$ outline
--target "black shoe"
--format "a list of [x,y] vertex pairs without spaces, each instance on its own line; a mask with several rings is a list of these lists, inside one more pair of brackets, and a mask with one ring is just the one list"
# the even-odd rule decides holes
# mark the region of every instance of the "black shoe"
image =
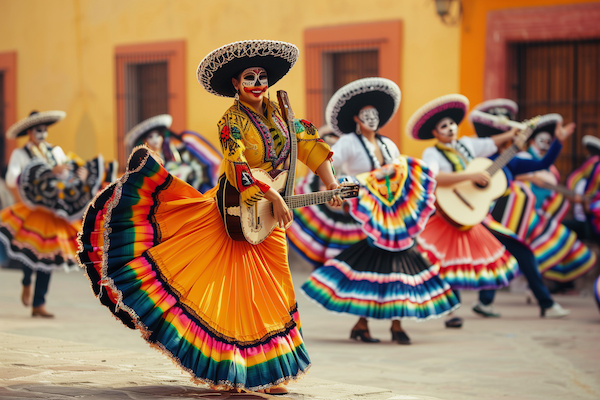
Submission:
[[355,340],[359,340],[359,338],[362,342],[371,343],[377,343],[381,340],[374,338],[371,337],[369,331],[366,329],[359,330],[355,329],[354,328],[351,332],[350,338]]
[[404,331],[397,331],[391,330],[392,335],[392,339],[391,340],[396,342],[399,344],[407,345],[411,344],[410,339]]
[[461,328],[463,324],[463,322],[462,318],[456,317],[455,317],[445,321],[445,324],[446,328]]

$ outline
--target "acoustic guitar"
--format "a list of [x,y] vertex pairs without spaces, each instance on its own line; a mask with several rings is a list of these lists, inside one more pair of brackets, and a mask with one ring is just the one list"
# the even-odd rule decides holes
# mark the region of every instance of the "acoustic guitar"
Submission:
[[452,185],[442,186],[436,186],[436,205],[439,211],[458,226],[473,226],[482,222],[489,212],[491,203],[502,195],[507,190],[507,179],[502,169],[517,153],[531,135],[539,119],[539,116],[523,122],[509,121],[490,114],[479,112],[493,122],[506,124],[507,131],[511,127],[516,127],[522,131],[515,141],[509,148],[502,152],[498,158],[493,161],[487,158],[478,157],[473,159],[466,167],[465,172],[476,172],[487,171],[491,177],[487,185],[481,186],[469,180],[462,181]]
[[[240,195],[236,188],[231,185],[223,175],[220,180],[217,196],[218,205],[229,237],[237,241],[246,241],[252,244],[258,244],[271,234],[277,225],[277,221],[273,218],[272,203],[264,198],[260,200],[250,207],[240,202]],[[290,209],[325,203],[329,201],[336,195],[343,199],[357,197],[359,192],[359,184],[349,182],[343,183],[336,189],[305,194],[288,196],[284,194],[288,172],[284,170],[275,170],[268,172],[261,169],[251,169],[254,178],[268,185],[280,193]]]

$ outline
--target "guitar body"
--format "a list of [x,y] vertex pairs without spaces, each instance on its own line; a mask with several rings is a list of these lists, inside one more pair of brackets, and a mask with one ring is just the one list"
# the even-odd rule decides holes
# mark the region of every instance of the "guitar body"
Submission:
[[[268,237],[275,228],[277,224],[272,213],[272,206],[271,202],[264,198],[260,200],[250,207],[240,203],[240,194],[237,189],[230,185],[223,175],[219,182],[219,189],[217,193],[217,200],[222,218],[228,235],[232,239],[238,241],[246,241],[252,244],[258,244]],[[251,172],[254,178],[268,185],[277,191],[281,193],[285,188],[288,172],[280,170],[274,170],[269,173],[261,169],[252,169]]]
[[[482,188],[478,186],[471,181],[465,181],[449,186],[438,186],[436,189],[436,200],[437,206],[443,214],[456,224],[462,226],[473,226],[481,223],[489,212],[492,201],[500,197],[507,190],[507,177],[501,169],[491,176],[491,180],[487,186]],[[466,171],[471,172],[484,171],[493,164],[492,160],[485,158],[474,158],[467,167]]]

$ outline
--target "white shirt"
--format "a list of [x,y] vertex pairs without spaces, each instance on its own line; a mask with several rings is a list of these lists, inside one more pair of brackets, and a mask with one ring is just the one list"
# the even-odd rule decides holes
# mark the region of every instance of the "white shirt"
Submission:
[[[496,153],[498,149],[492,138],[477,138],[463,137],[458,140],[469,152],[473,157],[488,157]],[[422,156],[422,160],[429,166],[431,171],[436,175],[440,172],[453,172],[453,166],[436,147],[430,147],[425,149]]]
[[[333,153],[333,166],[337,176],[347,175],[354,176],[361,173],[372,171],[372,165],[370,156],[365,150],[358,134],[351,133],[342,135],[338,141],[333,145],[331,149]],[[380,136],[390,153],[392,158],[390,162],[400,156],[400,151],[394,142],[390,139],[384,136]],[[364,142],[373,155],[376,146],[366,139]],[[384,156],[384,161],[387,154],[386,149],[380,148],[381,151]]]
[[[32,160],[24,148],[18,148],[13,151],[8,164],[5,181],[7,186],[11,188],[16,188],[18,178],[25,168]],[[65,153],[59,146],[54,146],[51,151],[52,154],[58,164],[64,164],[67,160]]]

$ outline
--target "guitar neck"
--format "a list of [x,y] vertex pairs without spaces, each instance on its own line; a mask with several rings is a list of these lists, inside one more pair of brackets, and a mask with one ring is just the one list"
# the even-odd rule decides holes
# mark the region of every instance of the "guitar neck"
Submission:
[[287,179],[284,194],[288,196],[293,195],[295,181],[297,154],[297,144],[294,120],[294,115],[286,92],[280,89],[277,93],[280,108],[282,115],[286,121],[288,126],[290,145],[290,160]]
[[311,193],[299,195],[285,196],[284,200],[288,206],[293,209],[294,208],[306,207],[306,206],[326,203],[332,199],[334,195],[339,194],[340,190],[330,190],[326,191],[322,191]]
[[501,169],[520,151],[519,147],[514,143],[512,146],[503,152],[501,154],[486,170],[491,176],[497,172]]

